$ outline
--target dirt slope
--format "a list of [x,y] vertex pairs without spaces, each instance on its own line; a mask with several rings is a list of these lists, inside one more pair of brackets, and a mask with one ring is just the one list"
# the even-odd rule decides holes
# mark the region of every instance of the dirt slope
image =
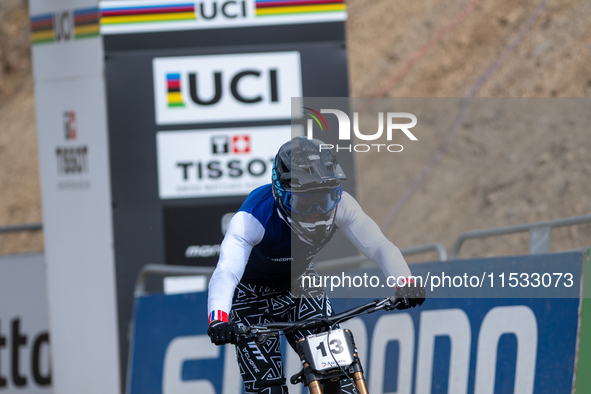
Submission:
[[[385,233],[401,248],[434,241],[443,242],[449,251],[458,233],[469,230],[591,213],[591,130],[579,121],[565,132],[556,124],[543,122],[533,131],[527,124],[495,133],[494,127],[477,127],[487,116],[472,111],[447,154],[397,214]],[[461,0],[454,2],[431,0],[404,2],[388,0],[350,0],[349,5],[348,38],[351,96],[366,97],[382,93],[392,97],[462,97],[511,42],[539,4],[539,0]],[[1,0],[0,5],[0,225],[41,222],[41,209],[34,112],[33,84],[31,75],[26,0]],[[515,50],[476,93],[477,97],[585,97],[591,94],[591,2],[584,0],[552,0]],[[429,138],[421,138],[421,143],[391,164],[388,158],[360,156],[360,199],[367,212],[381,223],[395,202],[433,156],[449,131],[449,127],[431,127]],[[494,255],[527,252],[527,235],[468,242],[461,256]],[[591,224],[553,231],[553,251],[591,245]],[[0,253],[42,250],[42,233],[0,234]],[[579,120],[584,110],[580,101],[572,101]]]
[[[386,233],[401,248],[434,241],[443,242],[450,251],[456,236],[463,231],[572,216],[591,213],[591,129],[579,123],[576,127],[539,127],[533,132],[524,125],[495,133],[489,128],[469,127],[469,120],[439,165],[425,180],[396,216]],[[352,2],[348,30],[352,91],[353,96],[369,96],[378,92],[411,61],[418,58],[412,67],[385,95],[393,97],[462,97],[499,56],[514,38],[541,1],[497,0],[445,2],[441,1],[401,2],[367,0]],[[591,16],[591,3],[583,0],[550,1],[537,21],[513,52],[475,95],[481,97],[583,97],[591,94],[591,26],[587,22]],[[422,147],[398,160],[394,171],[384,156],[381,162],[359,155],[362,174],[360,192],[363,206],[379,223],[403,192],[419,174],[443,141],[449,128],[441,127],[420,142]],[[466,243],[461,256],[496,255],[527,252],[527,235],[511,235]],[[576,226],[552,231],[552,249],[560,250],[591,245],[591,225]],[[457,25],[451,22],[472,4],[479,5]],[[443,30],[446,35],[426,51],[420,49],[434,36],[440,37]],[[380,201],[381,187],[389,198]],[[388,187],[384,186],[384,179],[392,179]],[[578,116],[586,111],[579,108]]]
[[[40,223],[42,219],[35,113],[34,92],[31,70],[28,9],[26,0],[1,0],[0,5],[0,226],[30,223]],[[38,251],[43,249],[43,237],[40,231],[0,234],[0,254],[22,252]]]

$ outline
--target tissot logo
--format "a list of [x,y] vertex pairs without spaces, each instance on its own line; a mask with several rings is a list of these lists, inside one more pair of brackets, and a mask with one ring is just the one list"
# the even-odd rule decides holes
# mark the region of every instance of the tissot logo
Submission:
[[[189,181],[189,178],[193,172],[193,166],[196,171],[196,177],[200,180],[206,178],[210,179],[235,178],[240,178],[249,175],[252,177],[259,177],[265,174],[269,165],[267,160],[262,157],[255,157],[248,160],[233,159],[228,161],[217,158],[213,160],[183,161],[175,163],[182,171],[184,181]],[[216,155],[232,153],[233,154],[245,154],[251,152],[250,135],[219,135],[211,137],[212,145],[212,154]]]
[[212,153],[215,154],[225,154],[229,153],[229,140],[228,136],[213,136],[211,139]]
[[271,175],[272,162],[279,147],[289,139],[291,134],[291,125],[249,128],[217,129],[212,130],[161,132],[157,133],[157,143],[160,198],[237,195],[246,195],[255,188],[269,182]]
[[301,97],[301,69],[299,52],[278,52],[274,53],[223,55],[157,58],[153,62],[156,112],[156,123],[160,125],[170,124],[275,119],[286,119],[291,117],[291,97]]
[[212,152],[214,154],[229,154],[227,153],[240,154],[249,153],[251,150],[251,140],[249,135],[236,135],[232,136],[213,136],[211,140]]
[[[314,123],[315,121],[321,131],[328,131],[327,123],[322,114],[332,114],[336,116],[338,123],[338,135],[339,141],[351,141],[351,122],[349,116],[343,111],[335,109],[320,109],[320,112],[304,106],[304,114],[310,117],[307,121],[307,139],[314,139]],[[386,137],[387,141],[392,141],[395,132],[401,132],[412,141],[418,140],[410,129],[417,125],[417,120],[416,116],[410,113],[398,112],[388,112],[386,115],[387,122],[386,131]],[[399,144],[364,144],[344,145],[322,144],[319,149],[331,149],[361,152],[368,152],[372,150],[378,151],[399,152],[403,151],[403,146]],[[355,135],[359,140],[368,141],[374,141],[382,137],[384,130],[384,113],[380,111],[377,115],[378,121],[378,131],[372,134],[365,134],[360,131],[359,122],[359,113],[354,111],[353,131]],[[400,123],[404,119],[410,120],[410,122]]]
[[62,116],[63,126],[63,136],[66,144],[55,148],[57,163],[58,174],[67,176],[77,174],[84,174],[88,172],[88,145],[73,145],[78,136],[76,111],[64,111]]
[[[79,141],[80,134],[79,133],[77,112],[73,110],[70,110],[61,112],[61,131],[58,127],[57,132],[61,141],[54,149],[57,165],[57,174],[58,178],[57,185],[59,189],[63,190],[86,189],[90,188],[89,169],[89,145]],[[55,120],[59,120],[59,115],[57,115]]]
[[76,140],[76,115],[75,111],[66,111],[63,115],[64,132],[66,140]]
[[87,158],[88,150],[87,146],[78,146],[74,147],[56,147],[56,154],[58,165],[58,174],[62,175],[75,174],[82,174],[88,172],[88,162]]

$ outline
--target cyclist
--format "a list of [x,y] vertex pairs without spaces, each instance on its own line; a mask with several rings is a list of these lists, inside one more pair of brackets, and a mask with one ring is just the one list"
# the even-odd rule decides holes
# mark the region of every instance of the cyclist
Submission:
[[[409,278],[410,271],[399,249],[386,239],[375,222],[364,213],[355,199],[341,189],[341,181],[347,178],[331,150],[321,149],[322,141],[298,137],[286,143],[278,150],[272,169],[272,183],[253,190],[230,222],[220,250],[220,258],[210,281],[208,302],[209,320],[208,334],[215,345],[229,343],[236,344],[238,362],[247,393],[274,394],[287,394],[279,338],[271,337],[263,346],[257,346],[254,342],[238,343],[238,327],[277,321],[294,321],[332,314],[331,305],[322,288],[309,286],[304,288],[301,280],[292,281],[292,271],[304,275],[314,275],[313,257],[329,242],[337,228],[367,257],[379,265],[386,276]],[[421,305],[426,297],[423,286],[403,281],[404,285],[396,288],[396,296],[405,300],[399,310]],[[286,338],[294,350],[297,340],[310,334],[306,329],[299,332],[286,334]]]

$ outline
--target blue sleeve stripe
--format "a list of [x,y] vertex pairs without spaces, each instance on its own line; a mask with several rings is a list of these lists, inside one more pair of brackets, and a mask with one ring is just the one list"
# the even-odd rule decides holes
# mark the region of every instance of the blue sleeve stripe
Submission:
[[265,229],[266,226],[273,213],[274,205],[274,201],[272,192],[271,183],[260,187],[252,191],[247,198],[239,210],[250,214],[258,220]]

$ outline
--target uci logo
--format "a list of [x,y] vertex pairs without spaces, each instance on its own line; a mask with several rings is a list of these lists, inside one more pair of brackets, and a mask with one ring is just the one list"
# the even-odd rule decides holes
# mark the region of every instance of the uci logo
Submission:
[[[326,113],[336,115],[338,123],[338,136],[341,141],[351,140],[351,122],[349,116],[343,111],[335,109],[321,109],[319,112],[304,106],[304,113],[312,118],[307,120],[307,139],[313,139],[314,120],[322,130],[328,130],[328,126],[326,121],[322,114]],[[413,128],[417,124],[417,120],[416,116],[410,113],[398,112],[388,112],[386,115],[386,136],[388,141],[391,141],[396,130],[403,132],[412,142],[418,140],[415,136],[409,129]],[[383,135],[384,129],[384,112],[378,112],[378,131],[372,134],[365,134],[360,131],[359,124],[359,113],[354,111],[353,132],[357,138],[364,141],[374,141],[378,139]],[[399,144],[370,144],[358,144],[345,146],[341,146],[337,144],[336,147],[337,152],[341,150],[360,152],[369,152],[374,146],[379,153],[381,147],[385,147],[390,152],[402,152],[403,146]],[[333,149],[335,146],[331,144],[321,144],[320,149]],[[400,123],[399,119],[407,119],[411,122],[404,123]]]
[[[225,94],[229,94],[233,99],[240,103],[247,104],[254,104],[263,101],[265,96],[264,92],[265,88],[261,83],[261,79],[266,79],[268,92],[267,100],[271,103],[277,103],[279,100],[278,89],[278,69],[272,69],[265,70],[255,69],[248,69],[237,72],[233,75],[225,76],[223,71],[216,71],[210,76],[201,76],[196,72],[192,72],[188,73],[188,85],[189,96],[192,104],[199,106],[212,106],[219,103]],[[166,74],[167,96],[167,103],[169,108],[176,107],[186,107],[182,93],[181,86],[181,77],[180,73],[173,72]],[[208,82],[213,85],[213,91],[208,97],[200,90],[200,86],[207,85]],[[254,89],[254,85],[260,86]],[[243,89],[243,85],[248,87]]]
[[[234,100],[243,104],[255,104],[265,100],[272,103],[279,102],[279,94],[277,86],[277,78],[278,70],[274,68],[266,69],[261,69],[251,68],[228,75],[222,71],[215,71],[209,75],[206,73],[200,75],[198,72],[191,72],[187,75],[189,95],[192,104],[200,106],[208,106],[217,104],[223,99],[224,95],[228,95]],[[182,102],[180,80],[180,74],[175,73],[171,73],[166,76],[168,87],[168,101],[170,107],[173,103]],[[208,95],[202,91],[202,86],[207,84],[213,85],[213,91]],[[176,78],[178,85],[171,86],[171,78]],[[178,95],[172,95],[170,94],[178,91]]]
[[209,2],[200,2],[196,4],[196,10],[198,13],[198,17],[205,21],[209,21],[222,18],[227,19],[247,18],[247,6],[246,1],[227,1],[223,2],[213,1]]
[[156,104],[156,121],[157,125],[258,120],[275,119],[287,119],[291,117],[291,97],[301,97],[301,60],[298,52],[273,52],[265,53],[234,54],[157,58],[153,60],[154,83]]
[[69,41],[73,36],[73,22],[71,16],[70,11],[63,11],[55,14],[55,40],[59,42],[60,41]]

